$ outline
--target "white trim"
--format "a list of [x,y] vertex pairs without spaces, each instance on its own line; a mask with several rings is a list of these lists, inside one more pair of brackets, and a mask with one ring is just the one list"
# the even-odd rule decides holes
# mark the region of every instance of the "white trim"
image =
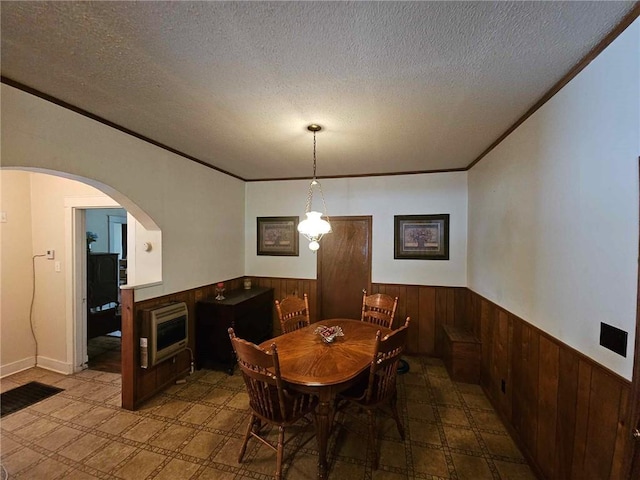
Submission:
[[89,208],[121,208],[123,207],[114,200],[106,195],[100,196],[70,196],[64,198],[64,207]]
[[16,373],[26,370],[35,366],[35,356],[31,356],[5,365],[0,365],[0,379]]
[[66,363],[57,362],[66,367],[76,372],[86,369],[87,356],[86,349],[86,309],[84,308],[86,300],[86,270],[84,256],[85,249],[84,226],[84,210],[88,208],[122,208],[117,202],[106,195],[100,196],[70,196],[64,198],[65,216],[65,239],[66,269],[69,273],[66,277],[66,322],[68,335],[66,339],[67,353]]
[[38,356],[38,360],[37,365],[38,367],[53,371],[59,373],[67,375],[74,373],[74,370],[72,364],[41,356]]
[[130,285],[132,284],[123,285],[119,288],[124,289],[129,289],[140,290],[153,287],[158,286],[163,284],[163,281],[157,281],[159,282],[154,282],[137,285]]

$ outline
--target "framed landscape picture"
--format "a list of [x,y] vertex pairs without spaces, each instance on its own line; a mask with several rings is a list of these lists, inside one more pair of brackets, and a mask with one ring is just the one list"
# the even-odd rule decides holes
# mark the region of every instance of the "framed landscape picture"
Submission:
[[445,260],[449,260],[449,214],[440,214],[436,215],[400,215],[394,216],[394,259]]
[[282,256],[299,256],[299,234],[297,229],[299,217],[294,216],[292,217],[257,217],[257,255]]

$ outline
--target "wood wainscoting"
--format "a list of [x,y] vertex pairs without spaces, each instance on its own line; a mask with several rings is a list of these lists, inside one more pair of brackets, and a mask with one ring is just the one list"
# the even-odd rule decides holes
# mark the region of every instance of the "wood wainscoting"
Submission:
[[[305,292],[308,296],[310,315],[310,321],[313,323],[318,320],[317,291],[317,283],[315,279],[297,279],[269,277],[247,277],[252,279],[252,285],[263,287],[273,288],[275,292],[273,296],[274,300],[281,300],[288,295],[293,295],[302,298]],[[273,310],[273,336],[277,336],[281,334],[281,329],[274,301]]]
[[[170,302],[186,302],[189,314],[189,331],[195,332],[196,302],[203,298],[215,296],[215,284],[205,286],[138,302],[135,302],[133,290],[122,290],[122,408],[136,410],[142,403],[180,378],[188,374],[192,365],[189,351],[177,355],[175,363],[168,361],[147,369],[140,368],[139,341],[140,337],[139,326],[140,310],[152,308]],[[274,288],[274,299],[280,299],[287,295],[292,294],[301,296],[306,292],[309,296],[311,320],[316,322],[316,281],[311,279],[295,279],[256,277],[245,277],[253,280],[251,285]],[[225,289],[229,291],[243,288],[244,277],[224,281]],[[273,310],[273,337],[280,334],[280,327],[274,303]],[[195,339],[193,332],[189,337],[189,347],[195,353]]]
[[[156,366],[146,369],[140,368],[139,341],[140,337],[139,326],[140,310],[149,309],[171,302],[185,302],[187,306],[189,315],[189,347],[195,355],[195,335],[190,332],[195,332],[195,304],[200,299],[215,295],[215,284],[209,285],[138,302],[135,302],[133,290],[122,290],[122,407],[131,410],[137,409],[142,403],[180,378],[188,374],[191,367],[191,357],[188,351],[178,354],[175,361],[165,361]],[[242,288],[243,277],[225,281],[225,287],[228,291]]]
[[[441,325],[448,324],[467,329],[481,340],[482,361],[481,385],[532,466],[541,478],[617,480],[623,478],[623,454],[631,430],[626,422],[631,383],[575,350],[465,287],[443,287],[372,283],[371,293],[385,293],[399,298],[394,327],[400,325],[408,315],[411,319],[408,353],[442,357],[444,340]],[[122,407],[129,409],[139,408],[140,404],[189,371],[190,361],[188,353],[181,354],[175,363],[167,362],[147,370],[139,369],[139,336],[137,324],[138,311],[172,301],[184,301],[189,308],[191,332],[195,332],[195,303],[201,298],[215,295],[215,284],[135,303],[131,291],[123,291],[123,334]],[[274,288],[274,299],[281,299],[290,294],[309,297],[311,320],[317,322],[317,282],[312,279],[295,279],[264,277],[250,277],[253,285]],[[243,277],[224,282],[228,290],[242,288]],[[280,327],[274,304],[273,313],[273,336],[280,335]],[[194,339],[191,335],[189,347],[194,348]]]
[[403,324],[407,316],[411,317],[407,349],[408,353],[436,356],[442,356],[444,341],[441,325],[448,324],[467,329],[473,328],[467,308],[469,291],[466,287],[421,286],[392,284],[372,283],[371,293],[383,293],[399,299],[394,322],[394,329]]
[[628,400],[631,386],[629,381],[617,375],[570,347],[470,290],[468,308],[474,332],[482,342],[482,362],[481,385],[532,465],[543,479],[579,479],[618,480],[623,478],[624,449],[631,432],[627,423]]

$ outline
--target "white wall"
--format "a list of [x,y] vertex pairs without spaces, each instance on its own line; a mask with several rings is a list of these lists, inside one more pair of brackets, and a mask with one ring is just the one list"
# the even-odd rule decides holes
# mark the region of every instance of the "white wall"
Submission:
[[[160,230],[145,230],[135,223],[135,245],[128,244],[131,265],[135,264],[135,300],[141,300],[242,276],[244,268],[243,242],[237,240],[244,235],[244,186],[243,182],[175,155],[9,86],[1,85],[2,138],[0,143],[2,167],[36,169],[48,172],[60,172],[69,178],[82,180],[101,189],[148,227],[156,225]],[[40,258],[37,300],[34,309],[40,336],[47,339],[40,344],[39,361],[58,371],[70,371],[72,364],[73,333],[64,319],[71,315],[70,289],[65,290],[65,267],[69,264],[65,256],[65,196],[93,196],[96,191],[84,184],[85,192],[70,192],[62,179],[37,174],[32,190],[33,246],[27,254],[15,249],[25,245],[18,241],[3,244],[2,257],[30,258],[31,254],[54,248],[63,268],[60,273],[54,272],[54,262]],[[18,348],[1,357],[2,373],[18,368],[16,361],[33,354],[29,332],[24,332],[23,298],[16,307],[21,312],[16,324],[6,320],[6,282],[2,284],[2,339],[11,339]],[[151,252],[145,252],[142,243],[149,241],[155,246]],[[18,290],[30,294],[30,286],[22,282]],[[19,341],[7,332],[19,331]],[[57,196],[55,202],[46,196],[53,193]],[[3,175],[16,172],[2,171]],[[162,282],[154,283],[161,276]]]
[[30,177],[27,172],[3,172],[0,176],[0,210],[7,215],[7,223],[0,223],[0,324],[1,328],[0,343],[0,376],[32,366],[34,362],[35,348],[29,324],[29,313],[32,290],[32,243],[31,220]]
[[[65,199],[69,197],[108,197],[89,185],[59,177],[43,174],[31,173],[31,206],[33,255],[40,255],[51,249],[55,250],[55,260],[50,260],[40,257],[36,258],[36,295],[34,303],[34,320],[39,347],[38,364],[57,371],[66,372],[72,371],[70,345],[67,341],[69,336],[67,308],[67,280],[73,277],[72,272],[67,269],[70,252],[66,251]],[[61,271],[55,272],[55,265],[59,262]],[[3,176],[10,172],[2,171]]]
[[[373,215],[372,258],[372,282],[426,285],[466,286],[467,190],[467,172],[336,179],[321,180],[329,216]],[[316,255],[309,251],[307,241],[300,236],[300,257],[258,256],[256,252],[256,218],[263,216],[298,216],[303,219],[309,181],[277,181],[272,182],[250,182],[246,184],[245,265],[246,275],[294,278],[316,278]],[[450,261],[394,260],[394,215],[421,214],[437,214],[450,213]],[[321,200],[314,194],[314,208],[322,209]]]
[[[2,223],[2,272],[3,280],[0,290],[2,298],[2,318],[1,325],[2,349],[0,361],[3,376],[35,364],[35,343],[32,338],[31,329],[30,307],[34,279],[36,288],[33,306],[32,320],[38,344],[38,364],[59,371],[70,371],[67,347],[66,283],[68,275],[65,242],[65,198],[72,196],[90,197],[106,196],[88,185],[54,176],[17,171],[2,170],[0,174],[0,180],[3,186],[2,210],[7,212],[8,223]],[[52,261],[43,256],[47,250],[55,250],[55,257]],[[60,272],[55,272],[55,263],[61,264]],[[35,271],[31,256],[38,256],[34,259]]]
[[140,300],[187,289],[243,275],[243,243],[237,239],[244,234],[244,186],[243,182],[171,153],[53,104],[3,84],[1,88],[2,100],[2,164],[6,167],[32,167],[67,173],[109,187],[106,193],[144,223],[135,209],[149,216],[162,231],[162,284],[136,290],[136,299]]
[[[638,157],[640,153],[640,97],[639,93],[640,21],[636,22],[574,79],[469,172],[469,287],[626,378],[631,379],[635,333],[638,244]],[[598,345],[600,322],[608,323],[629,332],[626,359]]]

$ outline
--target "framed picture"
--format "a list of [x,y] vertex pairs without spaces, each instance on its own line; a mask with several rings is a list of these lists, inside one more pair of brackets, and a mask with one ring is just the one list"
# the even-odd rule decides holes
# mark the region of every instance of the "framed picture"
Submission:
[[436,215],[400,215],[394,216],[394,259],[445,260],[449,260],[449,214],[440,214]]
[[297,229],[299,217],[294,216],[292,217],[257,217],[257,255],[282,256],[299,256],[299,234]]

